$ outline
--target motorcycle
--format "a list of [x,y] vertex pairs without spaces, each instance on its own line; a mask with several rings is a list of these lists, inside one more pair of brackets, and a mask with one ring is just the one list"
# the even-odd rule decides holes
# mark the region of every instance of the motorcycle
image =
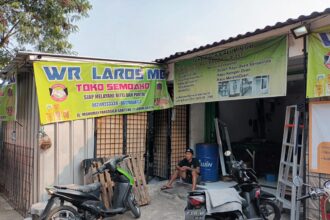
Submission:
[[[97,169],[97,171],[92,175],[100,174],[104,172],[109,172],[112,180],[114,183],[112,203],[112,207],[110,209],[106,208],[100,199],[101,183],[95,183],[83,186],[79,185],[59,185],[47,188],[46,189],[50,197],[45,209],[39,219],[44,220],[58,219],[93,220],[99,219],[100,217],[104,218],[113,216],[118,214],[122,214],[127,211],[130,210],[135,218],[139,218],[141,214],[140,209],[137,203],[134,195],[132,191],[132,187],[134,184],[134,178],[129,173],[118,166],[119,163],[129,156],[121,156],[110,159]],[[59,199],[60,205],[54,208],[53,207]],[[70,202],[72,206],[63,203],[66,202]]]
[[[242,210],[242,200],[234,188],[229,188],[225,189],[214,190],[210,193],[209,190],[202,190],[189,192],[188,195],[187,205],[185,209],[185,220],[192,220],[196,219],[205,220],[213,220],[218,219],[225,220],[240,219],[245,219]],[[213,202],[217,198],[221,198],[221,202]],[[231,196],[226,196],[223,198],[224,193],[226,195],[231,194]],[[213,196],[215,199],[210,198]],[[231,189],[233,191],[227,191]]]
[[[247,168],[246,164],[242,161],[236,161],[235,158],[231,161],[232,165],[231,173],[234,179],[238,184],[234,187],[244,199],[246,203],[244,206],[243,211],[247,219],[260,217],[268,220],[270,219],[279,220],[281,216],[280,209],[275,203],[276,197],[269,193],[262,191],[255,172],[252,168]],[[226,156],[230,156],[231,152],[228,151],[224,153]]]
[[[188,195],[187,205],[185,209],[185,220],[196,219],[208,219],[206,220],[219,219],[223,220],[226,219],[272,219],[276,220],[280,219],[280,208],[274,203],[275,196],[262,191],[257,179],[255,171],[251,168],[247,168],[243,161],[237,162],[233,156],[231,173],[233,177],[233,179],[238,183],[230,189],[204,190],[189,192]],[[216,202],[212,201],[212,196],[217,198],[222,197],[220,201]],[[231,157],[231,151],[226,151],[224,156]]]
[[297,176],[295,176],[293,180],[293,184],[297,187],[300,187],[304,185],[308,187],[309,187],[308,193],[305,195],[299,198],[297,198],[297,201],[305,200],[311,198],[312,200],[316,200],[319,198],[321,199],[321,203],[322,205],[321,209],[322,215],[322,219],[329,220],[330,220],[330,212],[329,207],[327,210],[327,206],[329,206],[330,202],[330,179],[325,182],[324,181],[323,187],[313,187],[307,184],[303,183],[303,181],[301,177]]

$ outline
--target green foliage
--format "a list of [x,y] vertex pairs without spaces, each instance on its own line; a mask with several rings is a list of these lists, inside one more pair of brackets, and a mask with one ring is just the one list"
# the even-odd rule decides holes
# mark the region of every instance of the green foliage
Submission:
[[25,46],[32,46],[35,50],[43,52],[60,53],[72,53],[72,46],[68,41],[68,36],[72,33],[78,31],[78,27],[74,24],[83,17],[88,17],[88,12],[92,7],[88,0],[4,0],[0,0],[0,67],[10,60],[17,50],[21,50]]

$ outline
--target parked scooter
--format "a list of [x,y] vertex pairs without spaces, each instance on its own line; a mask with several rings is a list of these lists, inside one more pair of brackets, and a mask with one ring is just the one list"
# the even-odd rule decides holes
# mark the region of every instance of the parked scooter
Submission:
[[303,181],[301,177],[297,176],[295,178],[294,176],[293,182],[296,187],[300,187],[304,185],[308,187],[309,187],[308,193],[305,195],[299,198],[297,198],[297,202],[299,200],[303,200],[311,198],[312,200],[316,200],[320,197],[323,202],[321,204],[323,203],[323,207],[321,207],[322,217],[322,219],[326,220],[330,220],[330,210],[326,208],[329,206],[330,202],[330,180],[325,181],[323,187],[313,187],[307,184],[303,183]]
[[[185,220],[193,220],[197,219],[204,220],[213,220],[217,219],[224,220],[230,220],[237,219],[241,220],[246,219],[242,211],[242,204],[243,200],[233,188],[224,189],[214,190],[211,192],[208,190],[193,191],[188,193],[187,205],[185,209]],[[214,202],[217,198],[221,198],[221,202]],[[226,191],[230,189],[232,191]],[[229,193],[232,196],[228,196]],[[257,218],[260,220],[262,218]],[[213,197],[214,199],[210,198]]]
[[[190,192],[188,194],[188,198],[187,205],[185,209],[185,220],[196,219],[208,220],[217,219],[256,219],[272,219],[276,220],[280,219],[280,208],[274,203],[275,196],[262,191],[254,171],[253,169],[249,168],[241,161],[239,162],[234,159],[232,162],[232,175],[237,184],[232,188],[228,189],[210,190],[205,190]],[[217,202],[216,202],[211,197],[218,193],[219,197],[226,197]],[[227,151],[224,155],[231,156],[231,152]]]
[[[251,168],[247,168],[246,164],[242,161],[236,161],[235,158],[231,161],[232,165],[231,173],[235,181],[238,183],[235,188],[244,199],[246,203],[244,206],[243,211],[247,219],[260,217],[263,219],[272,219],[276,220],[280,219],[281,214],[279,207],[275,204],[276,197],[273,195],[268,193],[261,190],[261,187],[256,176],[256,172]],[[228,157],[232,154],[229,150],[224,153]]]
[[[135,199],[132,189],[134,182],[133,177],[127,172],[118,166],[119,163],[129,156],[122,156],[111,159],[103,164],[93,175],[105,172],[109,172],[114,183],[114,192],[112,200],[112,207],[108,210],[100,199],[100,191],[101,183],[95,183],[83,186],[77,185],[66,185],[54,186],[46,189],[51,197],[50,198],[45,209],[40,218],[41,220],[62,219],[73,220],[71,219],[80,220],[95,220],[101,218],[110,217],[118,214],[122,214],[127,211],[130,210],[135,218],[139,218],[141,214],[140,209]],[[60,206],[53,208],[53,206],[56,202],[56,200],[60,200]],[[73,206],[69,206],[63,203],[68,201]]]

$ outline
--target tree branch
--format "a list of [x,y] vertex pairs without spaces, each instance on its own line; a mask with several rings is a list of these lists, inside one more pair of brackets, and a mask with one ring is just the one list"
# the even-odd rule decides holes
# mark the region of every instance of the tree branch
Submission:
[[0,1],[0,6],[2,6],[12,2],[11,0],[6,0],[8,1]]
[[18,31],[16,31],[12,32],[12,33],[7,36],[10,37],[16,34]]
[[11,33],[19,23],[19,21],[18,19],[8,32],[7,35],[8,37]]
[[[7,35],[3,35],[3,36],[0,40],[0,48],[4,47],[5,43],[8,41],[9,37],[13,35],[13,33],[12,32],[19,23],[19,21],[18,19],[15,23],[6,34]],[[17,31],[14,32],[14,33],[15,34]]]

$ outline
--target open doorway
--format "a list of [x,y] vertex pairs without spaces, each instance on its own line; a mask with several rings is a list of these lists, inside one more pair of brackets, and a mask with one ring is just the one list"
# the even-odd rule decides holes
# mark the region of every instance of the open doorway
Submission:
[[[253,160],[247,151],[248,149],[251,153],[255,152],[254,167],[262,184],[275,188],[277,183],[276,179],[278,174],[282,145],[285,114],[287,105],[294,105],[303,103],[305,99],[304,81],[298,77],[294,77],[288,80],[287,89],[287,95],[282,97],[229,101],[219,102],[219,119],[227,125],[233,152],[236,159],[245,161],[249,167],[253,167]],[[268,77],[258,79],[260,86],[260,90],[268,89]]]

